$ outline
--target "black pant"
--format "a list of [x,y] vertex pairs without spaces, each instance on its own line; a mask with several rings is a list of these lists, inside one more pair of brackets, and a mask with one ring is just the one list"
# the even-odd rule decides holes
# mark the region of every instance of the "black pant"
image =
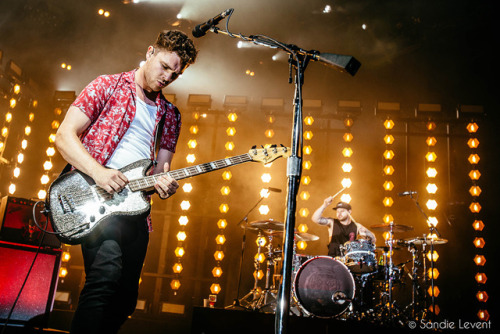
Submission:
[[72,323],[71,333],[116,333],[129,315],[134,312],[137,300],[140,275],[146,253],[149,237],[145,218],[135,219],[119,219],[115,218],[82,244],[82,248],[86,277],[85,284],[80,294],[78,305]]

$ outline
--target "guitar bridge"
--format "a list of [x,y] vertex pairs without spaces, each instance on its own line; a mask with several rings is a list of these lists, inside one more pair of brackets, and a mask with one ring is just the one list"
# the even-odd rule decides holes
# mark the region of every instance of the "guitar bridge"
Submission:
[[71,195],[69,194],[61,194],[63,195],[59,195],[58,200],[59,198],[59,202],[64,213],[66,213],[73,212],[75,208],[75,204],[73,199]]

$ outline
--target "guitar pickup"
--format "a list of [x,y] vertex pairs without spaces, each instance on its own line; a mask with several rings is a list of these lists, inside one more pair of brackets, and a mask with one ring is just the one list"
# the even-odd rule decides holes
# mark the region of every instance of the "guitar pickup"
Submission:
[[59,202],[64,213],[66,213],[73,212],[75,209],[75,204],[71,195],[66,194],[64,195],[59,195]]

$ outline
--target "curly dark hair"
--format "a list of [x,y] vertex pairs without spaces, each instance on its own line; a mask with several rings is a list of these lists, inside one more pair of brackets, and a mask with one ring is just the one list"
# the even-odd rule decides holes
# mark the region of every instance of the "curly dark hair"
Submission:
[[198,51],[196,49],[192,40],[184,33],[180,31],[176,30],[165,30],[160,32],[155,42],[154,47],[177,53],[179,57],[180,57],[184,67],[194,63],[196,59]]

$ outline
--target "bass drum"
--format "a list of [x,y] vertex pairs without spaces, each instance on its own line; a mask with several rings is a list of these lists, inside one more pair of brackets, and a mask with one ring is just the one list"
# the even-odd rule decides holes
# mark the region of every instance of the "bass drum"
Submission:
[[353,277],[346,266],[341,262],[331,257],[325,256],[317,256],[306,261],[299,269],[296,274],[293,285],[294,294],[300,307],[308,313],[308,315],[312,315],[323,318],[330,318],[338,316],[345,312],[354,298],[355,290],[355,282]]

